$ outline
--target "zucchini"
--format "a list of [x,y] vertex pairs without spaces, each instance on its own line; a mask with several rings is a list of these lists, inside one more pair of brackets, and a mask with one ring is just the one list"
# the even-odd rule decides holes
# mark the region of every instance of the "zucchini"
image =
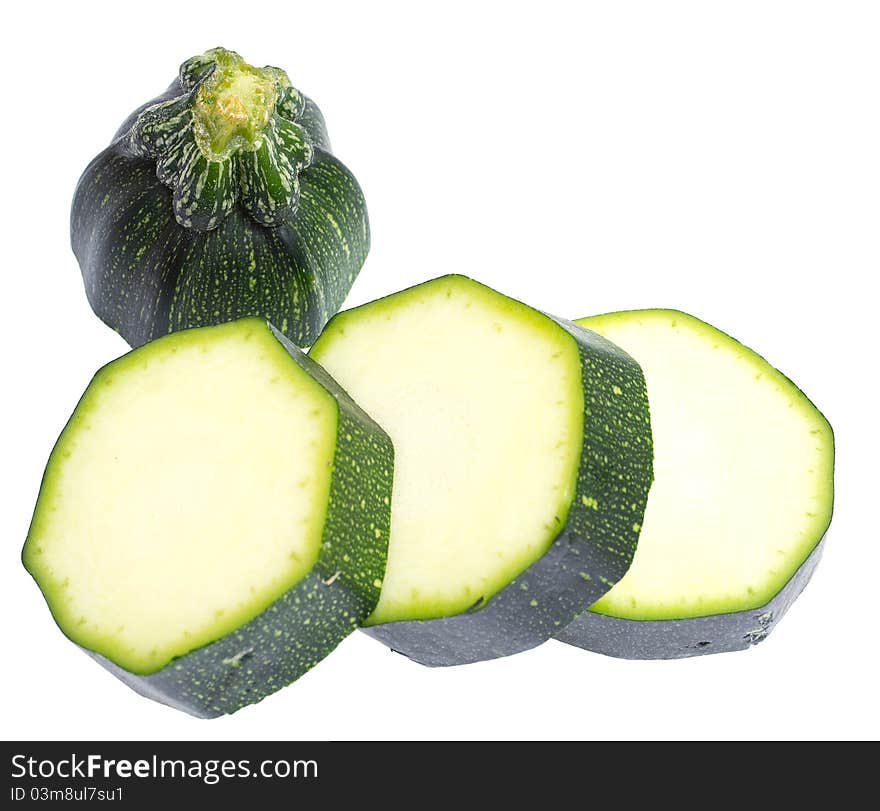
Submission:
[[141,694],[197,716],[212,717],[252,704],[301,676],[335,648],[375,608],[384,571],[389,528],[393,454],[389,439],[319,367],[261,319],[244,319],[219,326],[178,332],[135,350],[97,372],[50,455],[22,560],[40,587],[59,626],[68,637]]
[[615,342],[639,360],[647,379],[654,437],[656,479],[651,492],[636,556],[628,574],[587,612],[557,635],[562,641],[612,656],[641,659],[684,657],[744,649],[765,639],[813,575],[832,514],[834,442],[830,424],[794,384],[753,351],[693,316],[670,310],[645,310],[596,316],[577,322]]
[[626,571],[634,553],[651,477],[651,437],[645,384],[637,363],[599,335],[541,313],[463,276],[446,276],[335,316],[310,352],[388,432],[395,446],[396,466],[388,565],[379,603],[365,623],[368,634],[422,664],[434,666],[462,664],[516,653],[542,643],[608,590]]
[[137,109],[122,125],[110,145],[89,164],[76,187],[71,214],[71,245],[81,268],[88,300],[96,314],[135,347],[177,329],[215,324],[245,316],[267,318],[299,346],[309,346],[327,320],[339,309],[366,257],[369,247],[369,228],[364,197],[354,176],[331,152],[324,120],[315,103],[295,89],[280,68],[252,68],[236,53],[218,47],[183,63],[177,78],[163,94]]

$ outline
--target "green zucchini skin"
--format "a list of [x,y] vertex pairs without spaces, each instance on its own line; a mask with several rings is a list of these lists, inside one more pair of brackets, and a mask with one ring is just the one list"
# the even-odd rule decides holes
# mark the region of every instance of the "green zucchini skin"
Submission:
[[[365,198],[353,174],[332,155],[323,117],[314,102],[290,88],[297,101],[272,116],[299,137],[296,170],[291,170],[291,200],[272,209],[250,185],[235,186],[233,203],[206,196],[206,205],[215,214],[186,226],[175,213],[175,192],[157,176],[157,159],[141,130],[154,109],[191,97],[210,73],[193,74],[191,59],[165,93],[138,108],[122,125],[110,145],[89,164],[76,187],[71,212],[71,245],[82,272],[87,297],[94,312],[134,347],[172,331],[253,316],[268,319],[301,348],[310,345],[342,304],[366,258],[371,241]],[[223,212],[213,211],[223,203]]]
[[762,642],[776,626],[809,582],[819,562],[824,544],[823,538],[780,591],[764,606],[749,610],[682,619],[650,620],[646,621],[617,618],[587,611],[556,635],[557,639],[568,644],[617,658],[644,660],[649,659],[673,659],[744,650]]
[[[653,455],[646,385],[640,366],[629,355],[599,335],[567,321],[553,318],[577,340],[580,353],[585,402],[591,412],[586,424],[575,497],[566,520],[547,552],[495,595],[465,613],[436,619],[394,622],[363,628],[365,633],[420,664],[433,667],[468,664],[523,652],[545,642],[602,596],[626,573],[633,558],[653,476]],[[594,498],[602,503],[601,511],[588,506]],[[614,394],[615,384],[622,393]]]
[[333,395],[338,405],[338,427],[329,500],[318,560],[312,570],[259,615],[224,637],[177,658],[157,672],[146,675],[133,674],[93,651],[82,649],[139,694],[200,718],[214,718],[257,702],[301,677],[330,653],[373,611],[378,600],[387,557],[394,459],[392,441],[319,366],[273,326],[273,332],[297,364],[314,377]]

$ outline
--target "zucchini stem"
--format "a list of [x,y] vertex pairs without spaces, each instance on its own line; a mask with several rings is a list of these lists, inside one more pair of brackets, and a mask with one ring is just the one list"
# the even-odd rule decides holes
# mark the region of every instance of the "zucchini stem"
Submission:
[[202,154],[210,160],[223,160],[235,152],[256,150],[262,145],[264,131],[274,110],[279,86],[290,83],[285,74],[274,68],[257,68],[247,63],[235,52],[219,48],[209,52],[217,66],[198,88],[193,108],[196,141]]

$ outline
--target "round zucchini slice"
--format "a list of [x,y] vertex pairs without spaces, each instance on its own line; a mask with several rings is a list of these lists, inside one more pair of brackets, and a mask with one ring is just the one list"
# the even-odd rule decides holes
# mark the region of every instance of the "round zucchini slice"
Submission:
[[97,372],[51,454],[23,554],[24,563],[40,587],[62,632],[138,692],[197,716],[213,717],[255,702],[301,676],[337,646],[376,606],[386,558],[393,462],[391,441],[313,361],[263,320],[245,319],[218,326],[178,332],[138,348]]
[[617,343],[638,360],[646,375],[652,419],[655,477],[635,558],[627,575],[598,602],[557,636],[564,642],[612,656],[641,659],[684,657],[744,649],[766,638],[807,583],[817,565],[832,510],[834,445],[830,424],[797,387],[756,353],[696,317],[671,310],[647,310],[605,314],[577,322]]
[[335,316],[310,352],[388,432],[395,446],[396,462],[388,567],[378,605],[366,621],[367,633],[416,661],[431,666],[463,664],[516,653],[542,643],[601,596],[626,572],[634,553],[651,478],[651,435],[644,379],[636,362],[597,334],[543,314],[463,276],[446,276]]

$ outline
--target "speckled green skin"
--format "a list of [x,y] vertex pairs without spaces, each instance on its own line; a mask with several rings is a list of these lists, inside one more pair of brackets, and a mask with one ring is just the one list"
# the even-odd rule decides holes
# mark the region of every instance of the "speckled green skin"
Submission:
[[627,572],[635,552],[653,473],[653,453],[646,386],[640,367],[629,355],[597,334],[570,322],[553,318],[577,340],[580,353],[585,406],[585,424],[576,491],[566,520],[548,551],[518,577],[482,604],[455,616],[419,621],[403,621],[363,628],[364,632],[417,662],[429,666],[448,666],[466,664],[514,654],[535,647],[553,636],[609,590]]
[[376,607],[386,563],[393,475],[393,448],[389,438],[316,363],[302,353],[278,331],[274,331],[293,359],[333,395],[340,409],[329,502],[318,560],[310,573],[255,618],[219,640],[177,658],[160,671],[147,675],[132,674],[97,653],[85,651],[141,695],[199,717],[208,718],[230,713],[262,699],[302,676],[335,649]]
[[764,606],[748,610],[690,618],[641,621],[607,616],[587,611],[564,629],[556,638],[571,645],[610,656],[628,659],[673,659],[744,650],[762,642],[776,626],[809,582],[819,562],[824,539],[815,548],[782,589]]
[[299,346],[309,346],[344,300],[369,251],[370,237],[365,200],[355,177],[331,153],[323,117],[314,103],[291,87],[279,84],[279,95],[260,150],[240,152],[220,162],[205,161],[192,144],[192,102],[200,84],[211,74],[212,63],[203,56],[187,61],[167,91],[138,109],[124,122],[110,145],[91,162],[77,184],[71,212],[71,242],[83,275],[87,295],[94,312],[135,347],[176,329],[209,325],[251,315],[268,319]]

